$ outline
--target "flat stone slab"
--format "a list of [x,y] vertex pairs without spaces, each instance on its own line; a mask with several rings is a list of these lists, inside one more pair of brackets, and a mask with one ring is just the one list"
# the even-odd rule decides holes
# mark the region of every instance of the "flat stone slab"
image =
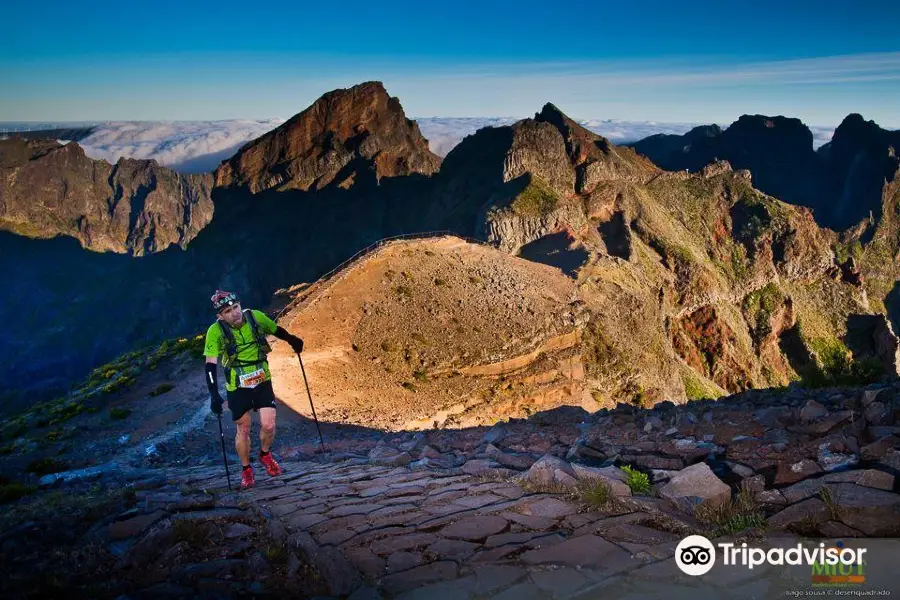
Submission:
[[390,594],[395,595],[428,584],[456,578],[458,574],[457,563],[450,561],[439,561],[398,573],[387,575],[382,579],[382,587]]
[[434,534],[430,533],[415,533],[411,534],[396,536],[378,540],[372,543],[370,548],[375,554],[386,555],[399,551],[412,549],[427,546],[437,541],[438,537]]
[[520,566],[494,565],[484,565],[478,567],[475,571],[475,585],[473,591],[477,596],[486,596],[494,592],[528,576],[528,571],[524,568]]
[[798,503],[794,504],[771,516],[767,521],[770,527],[777,529],[781,529],[800,521],[804,521],[816,523],[821,523],[828,520],[829,516],[829,511],[825,504],[818,498],[809,498]]
[[480,544],[460,540],[444,539],[440,539],[428,547],[427,551],[441,559],[460,560],[464,560],[471,556],[481,547]]
[[503,546],[509,544],[522,544],[541,534],[530,531],[529,532],[507,533],[493,535],[487,538],[484,545],[487,549]]
[[548,600],[548,595],[535,584],[528,582],[524,582],[515,585],[494,596],[491,600]]
[[520,557],[525,564],[557,564],[572,567],[587,567],[602,570],[620,571],[631,565],[641,563],[632,560],[629,554],[614,544],[595,535],[585,535],[525,553]]
[[284,519],[288,527],[299,529],[307,529],[328,520],[328,517],[318,513],[302,513],[296,512],[291,514]]
[[352,515],[365,515],[374,511],[382,507],[382,505],[367,503],[365,504],[357,504],[337,507],[329,512],[329,516],[336,517]]
[[531,581],[540,589],[556,597],[567,597],[593,581],[577,570],[570,568],[563,568],[554,570],[540,571],[531,574]]
[[854,483],[862,486],[889,491],[893,490],[894,476],[882,471],[871,469],[859,469],[826,474],[821,477],[801,481],[781,490],[786,501],[791,504],[818,494],[822,486],[827,483]]
[[636,544],[655,545],[682,539],[680,537],[673,534],[637,524],[627,523],[615,525],[604,531],[603,535],[606,540],[627,542]]
[[881,537],[890,537],[900,535],[900,495],[883,490],[856,485],[852,483],[828,484],[829,491],[841,522],[848,526],[863,532],[866,536]]
[[354,547],[344,550],[344,554],[348,561],[363,574],[367,577],[374,579],[381,577],[384,573],[386,561],[373,553],[367,548]]
[[503,497],[491,494],[483,494],[485,495],[464,496],[453,501],[454,504],[468,508],[480,508],[492,504],[503,501]]
[[557,525],[557,520],[544,517],[540,517],[510,512],[503,512],[498,515],[504,518],[534,531],[543,531]]
[[529,516],[542,517],[557,519],[578,512],[578,508],[573,504],[553,498],[542,498],[542,499],[522,505],[520,511],[524,514]]
[[128,538],[139,534],[167,515],[166,511],[159,510],[149,514],[139,515],[126,520],[118,521],[114,522],[109,525],[109,535],[112,540],[119,540]]
[[386,486],[371,486],[373,487],[366,488],[357,493],[359,497],[364,498],[376,496],[384,493],[390,489]]
[[226,529],[224,535],[226,539],[231,539],[243,537],[251,534],[256,530],[252,527],[242,523],[232,523]]
[[408,570],[423,564],[424,560],[423,555],[417,552],[408,552],[403,551],[396,552],[388,556],[385,567],[386,573],[391,573]]
[[490,536],[501,532],[508,526],[508,522],[504,518],[494,515],[486,515],[464,518],[443,528],[440,533],[444,537],[452,539],[460,539],[470,541],[475,541],[482,540]]

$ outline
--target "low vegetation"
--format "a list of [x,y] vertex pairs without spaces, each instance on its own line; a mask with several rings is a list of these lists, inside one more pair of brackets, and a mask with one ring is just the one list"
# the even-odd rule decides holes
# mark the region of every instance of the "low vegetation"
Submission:
[[868,358],[854,360],[850,351],[841,341],[834,338],[816,338],[806,341],[819,359],[815,362],[811,362],[803,368],[800,374],[803,386],[810,388],[815,388],[839,386],[864,385],[878,381],[884,376],[884,367],[879,360]]
[[775,283],[771,282],[765,286],[746,295],[742,307],[745,317],[750,325],[756,340],[760,340],[771,332],[771,319],[775,312],[784,302],[785,298]]
[[[36,403],[26,410],[0,424],[0,439],[13,441],[37,429],[51,427],[55,429],[36,433],[34,438],[36,442],[57,441],[67,434],[59,426],[81,415],[99,413],[111,395],[128,389],[133,386],[142,372],[155,369],[162,361],[179,356],[186,356],[192,359],[201,359],[205,340],[205,334],[199,334],[191,338],[178,338],[167,340],[157,345],[124,354],[115,360],[94,369],[84,381],[72,389],[67,395],[48,401]],[[151,392],[149,396],[156,396],[171,390],[174,386],[169,383],[162,383]],[[109,416],[114,419],[126,418],[131,410],[112,408]],[[9,444],[3,447],[14,452],[16,446]]]
[[558,199],[556,195],[546,184],[536,177],[532,177],[528,184],[513,200],[510,205],[511,210],[518,215],[525,217],[541,217],[546,215],[555,210],[558,204]]
[[601,479],[597,478],[588,478],[580,481],[576,489],[577,494],[580,501],[592,508],[601,510],[609,508],[616,504],[616,500],[609,485]]
[[626,475],[626,483],[629,487],[634,495],[645,495],[650,493],[651,487],[649,477],[648,475],[635,469],[628,465],[623,465],[621,468]]
[[760,504],[756,501],[752,492],[744,489],[727,502],[699,506],[695,511],[695,517],[712,528],[715,536],[736,534],[747,529],[763,529],[766,525],[765,515]]

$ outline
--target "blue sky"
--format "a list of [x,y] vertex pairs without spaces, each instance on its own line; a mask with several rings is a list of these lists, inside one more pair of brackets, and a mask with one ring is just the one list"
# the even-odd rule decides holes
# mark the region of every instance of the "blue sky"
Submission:
[[745,112],[796,116],[811,124],[834,125],[852,111],[891,127],[900,126],[900,4],[886,1],[709,3],[667,2],[567,2],[555,8],[548,2],[327,2],[306,6],[301,2],[130,3],[82,5],[54,0],[37,3],[18,2],[3,8],[4,34],[0,40],[0,121],[40,120],[205,119],[290,117],[326,91],[377,78],[400,99],[409,116],[529,116],[550,100],[575,118],[705,122],[730,122]]

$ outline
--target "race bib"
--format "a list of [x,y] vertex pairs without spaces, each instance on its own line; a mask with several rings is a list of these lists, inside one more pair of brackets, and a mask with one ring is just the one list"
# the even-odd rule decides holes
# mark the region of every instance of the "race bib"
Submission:
[[239,376],[239,387],[244,388],[254,388],[265,380],[265,372],[262,368],[258,370]]

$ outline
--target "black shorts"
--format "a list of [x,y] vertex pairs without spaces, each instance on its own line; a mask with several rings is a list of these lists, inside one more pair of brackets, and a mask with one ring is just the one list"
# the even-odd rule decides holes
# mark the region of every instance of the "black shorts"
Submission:
[[233,421],[237,421],[247,412],[252,409],[257,411],[261,408],[275,408],[276,404],[271,379],[260,384],[253,388],[238,388],[234,391],[227,391],[227,400],[232,416]]

